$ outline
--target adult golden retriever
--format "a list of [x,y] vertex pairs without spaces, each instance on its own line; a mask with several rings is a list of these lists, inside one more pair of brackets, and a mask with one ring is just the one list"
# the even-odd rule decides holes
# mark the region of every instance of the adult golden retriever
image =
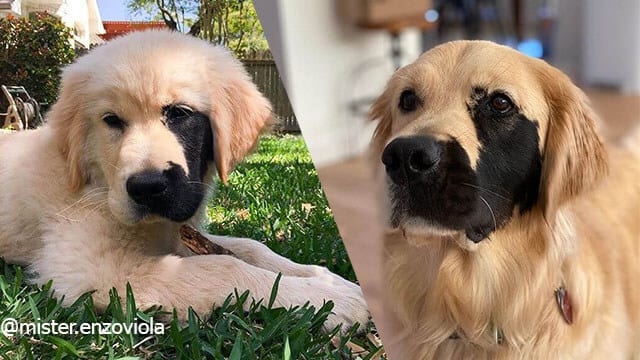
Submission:
[[372,118],[379,120],[374,139],[388,213],[385,260],[388,290],[405,331],[401,339],[406,359],[627,359],[640,357],[640,159],[629,149],[604,147],[596,131],[595,117],[582,92],[561,72],[544,62],[490,42],[462,41],[444,44],[422,55],[417,61],[396,72],[372,108]]
[[179,241],[178,231],[182,223],[200,226],[216,172],[224,181],[235,164],[254,147],[259,134],[271,116],[270,104],[259,92],[241,65],[227,50],[176,32],[142,32],[119,38],[95,49],[64,70],[59,98],[48,114],[48,124],[39,129],[0,137],[0,153],[7,154],[0,163],[0,256],[13,263],[28,265],[39,285],[53,279],[53,290],[69,304],[84,292],[93,291],[94,305],[103,309],[109,302],[109,290],[115,286],[123,295],[126,283],[130,283],[141,308],[157,305],[176,309],[184,316],[189,305],[202,314],[209,313],[213,304],[220,304],[234,289],[247,290],[257,299],[268,298],[278,272],[282,273],[276,305],[286,306],[301,305],[308,301],[317,307],[327,300],[335,301],[334,313],[325,324],[327,328],[367,321],[367,310],[359,287],[318,266],[300,265],[275,254],[258,242],[245,239],[209,236],[210,240],[232,251],[235,256],[220,255],[192,256]]

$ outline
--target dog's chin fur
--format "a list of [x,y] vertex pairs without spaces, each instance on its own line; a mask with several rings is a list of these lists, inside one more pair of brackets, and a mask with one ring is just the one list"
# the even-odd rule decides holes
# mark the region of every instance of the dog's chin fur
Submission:
[[[527,196],[503,209],[495,227],[476,245],[461,232],[444,230],[421,218],[400,221],[399,227],[388,228],[385,235],[385,267],[387,294],[404,331],[386,342],[388,348],[403,351],[392,355],[405,359],[640,359],[640,226],[637,215],[640,211],[640,159],[638,154],[609,147],[607,153],[595,130],[595,117],[582,93],[562,73],[541,61],[528,58],[512,50],[486,42],[465,42],[446,44],[429,51],[416,62],[398,71],[372,107],[371,118],[379,121],[374,137],[376,173],[380,173],[382,149],[396,137],[413,135],[448,134],[467,152],[473,172],[481,171],[483,165],[502,165],[499,155],[512,156],[510,152],[495,152],[490,162],[482,158],[490,151],[478,137],[480,129],[468,103],[456,103],[457,99],[464,99],[474,86],[490,84],[494,88],[508,87],[525,119],[535,119],[538,134],[531,133],[533,120],[527,126],[528,133],[538,137],[542,157],[531,155],[531,166],[541,174],[528,179]],[[425,100],[415,114],[398,111],[398,96],[409,87]],[[571,297],[573,324],[567,324],[556,302],[554,291],[561,286]],[[391,195],[382,190],[381,202],[391,211]],[[504,335],[499,344],[496,328]],[[521,163],[505,161],[524,170]],[[413,203],[414,208],[431,205]],[[494,126],[499,127],[502,119],[497,119]]]
[[[119,204],[109,209],[113,217],[121,224],[129,227],[139,225],[146,225],[164,223],[179,223],[165,217],[148,212],[138,206],[132,202],[125,202],[126,205],[124,210],[115,207],[119,205]],[[195,216],[196,215],[182,222],[190,222]]]
[[168,223],[172,223],[172,221],[160,216],[152,214],[142,214],[132,219],[128,219],[128,221],[121,222],[125,225],[133,226],[131,225],[141,224],[145,225],[162,223],[164,222]]
[[431,224],[424,220],[419,218],[412,218],[407,220],[401,221],[399,227],[389,227],[386,233],[391,236],[397,234],[403,238],[409,245],[417,247],[426,247],[431,245],[435,242],[452,242],[456,244],[461,248],[468,251],[475,251],[480,245],[480,243],[475,243],[467,238],[466,234],[462,231],[446,229],[436,225]]
[[163,222],[169,222],[170,220],[154,214],[146,212],[138,205],[137,205],[131,200],[125,197],[124,200],[119,200],[119,197],[111,193],[108,197],[109,212],[110,212],[114,219],[124,226],[130,227],[139,224],[143,225]]
[[114,196],[110,192],[108,199],[109,210],[112,216],[120,223],[127,226],[131,226],[136,224],[142,220],[142,216],[136,213],[133,209],[133,204],[127,199],[123,201],[119,200]]

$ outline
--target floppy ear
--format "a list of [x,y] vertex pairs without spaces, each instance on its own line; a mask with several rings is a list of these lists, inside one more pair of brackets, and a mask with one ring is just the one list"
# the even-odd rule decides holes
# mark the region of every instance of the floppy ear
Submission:
[[88,178],[82,157],[86,132],[86,123],[83,118],[81,108],[83,101],[82,90],[87,79],[86,75],[72,65],[63,71],[61,87],[57,101],[53,104],[47,116],[47,121],[53,129],[60,150],[66,161],[70,178],[69,183],[71,190],[75,192],[80,190],[87,182]]
[[214,94],[213,102],[214,112],[211,118],[214,135],[214,158],[218,173],[222,181],[226,183],[228,175],[236,164],[242,160],[255,146],[259,136],[265,127],[272,122],[270,103],[259,91],[247,73],[237,61],[233,59],[237,64],[221,77],[221,89]]
[[371,107],[369,115],[369,119],[372,121],[379,121],[373,135],[373,144],[377,154],[382,154],[383,149],[386,142],[391,135],[392,121],[392,111],[391,104],[393,100],[393,92],[389,85],[385,90],[375,101]]
[[558,70],[552,69],[542,74],[542,82],[549,107],[549,120],[543,154],[543,165],[540,190],[542,206],[547,219],[553,219],[554,212],[564,203],[596,185],[607,172],[607,156],[601,140],[596,131],[596,115],[589,105],[585,94],[573,84],[569,78]]

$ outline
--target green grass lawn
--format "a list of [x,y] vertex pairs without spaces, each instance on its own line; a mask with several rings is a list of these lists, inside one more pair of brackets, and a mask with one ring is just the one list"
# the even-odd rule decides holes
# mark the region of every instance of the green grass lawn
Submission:
[[227,186],[217,183],[217,195],[210,203],[208,232],[216,234],[239,236],[239,235],[263,241],[273,250],[297,262],[311,264],[320,264],[350,280],[355,281],[355,276],[331,212],[321,187],[317,173],[302,137],[288,136],[282,137],[268,136],[263,138],[256,152],[234,171],[229,178]]
[[[356,335],[355,330],[343,335],[336,330],[327,335],[320,330],[332,307],[331,301],[320,309],[304,306],[288,309],[271,307],[271,299],[250,304],[250,311],[244,311],[243,306],[250,298],[246,292],[241,294],[236,292],[208,318],[202,318],[191,312],[187,322],[181,323],[173,318],[162,335],[147,336],[122,334],[61,336],[43,335],[6,337],[0,333],[0,357],[12,359],[95,358],[124,359],[296,359],[328,359],[371,358],[378,350],[375,343],[364,335]],[[236,168],[227,185],[217,184],[217,195],[209,204],[207,230],[212,233],[248,237],[262,241],[275,251],[298,262],[324,265],[348,279],[355,280],[354,274],[306,147],[300,136],[264,136],[257,151]],[[26,283],[21,267],[6,264],[0,259],[0,322],[10,317],[25,323],[39,319],[43,322],[78,323],[116,322],[126,324],[150,322],[150,318],[162,315],[159,310],[135,311],[135,295],[127,292],[123,306],[118,299],[118,294],[112,293],[112,303],[104,314],[95,314],[90,293],[80,298],[69,308],[61,308],[59,300],[48,295],[49,286],[40,289]],[[368,351],[369,355],[355,354],[353,343]],[[374,331],[371,324],[364,324],[365,333]]]

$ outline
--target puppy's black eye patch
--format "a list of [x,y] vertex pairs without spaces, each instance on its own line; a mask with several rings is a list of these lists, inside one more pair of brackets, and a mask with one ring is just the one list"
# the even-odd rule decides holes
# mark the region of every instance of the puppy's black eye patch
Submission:
[[169,105],[163,108],[163,114],[165,118],[166,118],[168,122],[177,122],[185,120],[193,116],[194,110],[186,105],[179,104],[175,105]]
[[111,128],[123,130],[126,125],[126,123],[120,118],[116,115],[111,113],[106,113],[108,114],[103,115],[102,120],[104,122]]
[[399,103],[399,108],[404,112],[411,112],[415,111],[421,102],[414,90],[409,89],[403,91],[400,96]]

